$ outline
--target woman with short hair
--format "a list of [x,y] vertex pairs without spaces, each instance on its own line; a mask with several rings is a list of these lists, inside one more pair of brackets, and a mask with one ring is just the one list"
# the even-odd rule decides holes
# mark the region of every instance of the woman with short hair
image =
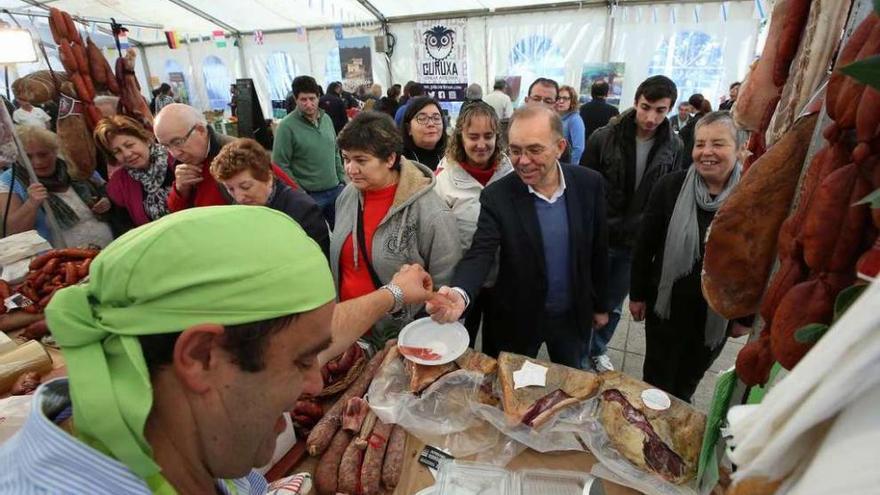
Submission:
[[579,113],[578,100],[578,93],[572,86],[564,85],[559,88],[559,95],[556,104],[556,109],[562,119],[564,136],[568,144],[568,163],[575,164],[579,164],[580,160],[585,148],[585,125],[583,120]]
[[403,156],[411,160],[426,166],[432,171],[436,169],[445,152],[447,137],[446,125],[439,102],[433,98],[426,96],[422,96],[411,99],[404,114],[401,130],[404,144]]
[[[403,264],[420,264],[430,273],[436,286],[449,283],[456,264],[462,255],[453,214],[434,191],[436,180],[431,169],[402,156],[403,138],[388,114],[373,112],[363,112],[353,119],[340,133],[337,140],[349,182],[336,201],[336,224],[331,237],[330,261],[341,301],[355,298],[385,286]],[[396,333],[402,324],[412,319],[419,307],[400,308],[397,322],[386,321],[392,333]]]
[[740,179],[741,166],[736,156],[739,146],[736,126],[729,112],[713,112],[705,115],[696,125],[692,168],[671,173],[661,178],[652,189],[633,254],[630,297],[630,310],[636,322],[645,320],[646,350],[643,372],[644,380],[686,401],[690,400],[703,375],[720,353],[729,333],[739,334],[747,321],[729,322],[709,308],[701,290],[700,277],[707,230],[717,211],[734,191]]
[[283,182],[275,180],[269,153],[256,141],[249,138],[239,138],[224,146],[211,163],[210,174],[222,185],[235,204],[268,207],[285,213],[298,223],[315,242],[319,244],[326,257],[329,252],[329,231],[321,210],[310,196],[301,190],[292,188]]
[[[103,219],[111,206],[103,184],[94,175],[88,179],[82,180],[72,177],[68,171],[67,162],[60,157],[60,141],[55,133],[40,127],[24,126],[15,129],[38,180],[33,184],[23,165],[18,165],[11,169],[0,174],[0,205],[9,204],[8,217],[2,219],[6,226],[8,235],[34,229],[44,238],[54,245],[78,246],[95,245],[103,247],[110,243],[113,238],[110,227]],[[41,207],[46,201],[59,225],[62,239],[54,239],[46,215]]]

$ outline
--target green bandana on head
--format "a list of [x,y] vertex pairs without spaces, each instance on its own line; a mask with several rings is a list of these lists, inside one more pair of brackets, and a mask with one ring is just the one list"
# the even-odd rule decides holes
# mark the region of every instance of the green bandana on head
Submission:
[[45,311],[47,322],[62,351],[68,370],[75,426],[79,435],[106,447],[110,454],[144,479],[160,471],[143,434],[145,422],[152,405],[152,386],[137,336],[180,332],[194,325],[208,323],[231,325],[256,322],[312,310],[334,299],[335,291],[329,266],[318,245],[286,214],[263,207],[245,206],[214,206],[184,210],[124,234],[99,254],[91,265],[89,282],[58,291]]

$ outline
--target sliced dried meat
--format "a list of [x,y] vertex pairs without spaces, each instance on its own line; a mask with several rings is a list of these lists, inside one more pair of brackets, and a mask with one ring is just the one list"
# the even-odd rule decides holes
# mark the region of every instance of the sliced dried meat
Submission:
[[556,405],[561,402],[571,398],[568,394],[559,389],[556,389],[535,402],[531,408],[526,412],[522,419],[522,423],[528,426],[534,426],[534,421],[538,416],[554,407]]
[[663,442],[643,413],[634,407],[619,390],[613,389],[602,392],[602,400],[613,401],[621,405],[625,419],[635,427],[645,433],[645,440],[643,446],[643,455],[650,468],[667,477],[678,478],[686,473],[687,468],[682,458]]
[[443,357],[439,354],[435,353],[432,349],[424,347],[406,346],[398,346],[398,349],[401,354],[407,357],[411,357],[429,361],[436,361]]

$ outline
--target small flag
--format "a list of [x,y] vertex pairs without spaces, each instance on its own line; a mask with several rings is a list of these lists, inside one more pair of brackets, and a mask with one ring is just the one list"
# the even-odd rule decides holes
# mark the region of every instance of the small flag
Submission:
[[334,30],[335,38],[338,42],[344,38],[343,32],[343,28],[342,24],[337,24],[333,27]]
[[694,22],[698,24],[700,23],[700,6],[698,5],[694,5],[694,11],[693,9],[694,18]]
[[727,22],[728,18],[728,11],[727,2],[721,2],[721,15],[724,22]]
[[258,30],[254,31],[254,40],[255,44],[259,45],[263,45],[264,43],[264,35],[262,31],[261,30]]
[[222,30],[213,30],[212,35],[213,39],[217,48],[225,48],[227,45],[226,41],[225,34]]
[[624,23],[628,22],[629,7],[623,7],[622,10],[622,19]]
[[165,31],[164,33],[166,38],[167,46],[171,49],[175,49],[179,48],[180,44],[180,38],[176,31]]
[[636,9],[636,23],[641,23],[642,19],[642,10],[641,6],[637,6]]
[[119,47],[123,50],[129,49],[130,45],[128,39],[128,29],[122,28],[118,36]]
[[766,14],[764,6],[762,0],[755,0],[755,4],[756,12],[760,20],[763,21],[766,19]]
[[654,24],[656,24],[658,21],[658,13],[657,8],[658,7],[654,6],[652,8],[652,19]]
[[670,18],[673,25],[677,23],[677,7],[673,6],[671,7],[670,8]]

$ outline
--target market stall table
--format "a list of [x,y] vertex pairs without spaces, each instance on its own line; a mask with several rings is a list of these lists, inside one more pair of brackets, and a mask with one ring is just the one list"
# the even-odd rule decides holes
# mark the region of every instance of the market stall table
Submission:
[[[597,461],[593,455],[587,452],[576,452],[572,451],[549,453],[540,453],[528,448],[511,461],[505,468],[510,470],[531,469],[543,469],[588,472]],[[393,495],[412,495],[434,484],[435,480],[428,468],[418,462],[419,455],[425,446],[424,442],[408,434],[401,479]],[[301,472],[308,472],[313,474],[319,458],[306,456],[301,462],[284,475],[289,475]],[[636,495],[638,491],[613,483],[603,480],[603,487],[606,495]],[[304,451],[296,447],[292,450]],[[297,445],[302,446],[302,442]]]

